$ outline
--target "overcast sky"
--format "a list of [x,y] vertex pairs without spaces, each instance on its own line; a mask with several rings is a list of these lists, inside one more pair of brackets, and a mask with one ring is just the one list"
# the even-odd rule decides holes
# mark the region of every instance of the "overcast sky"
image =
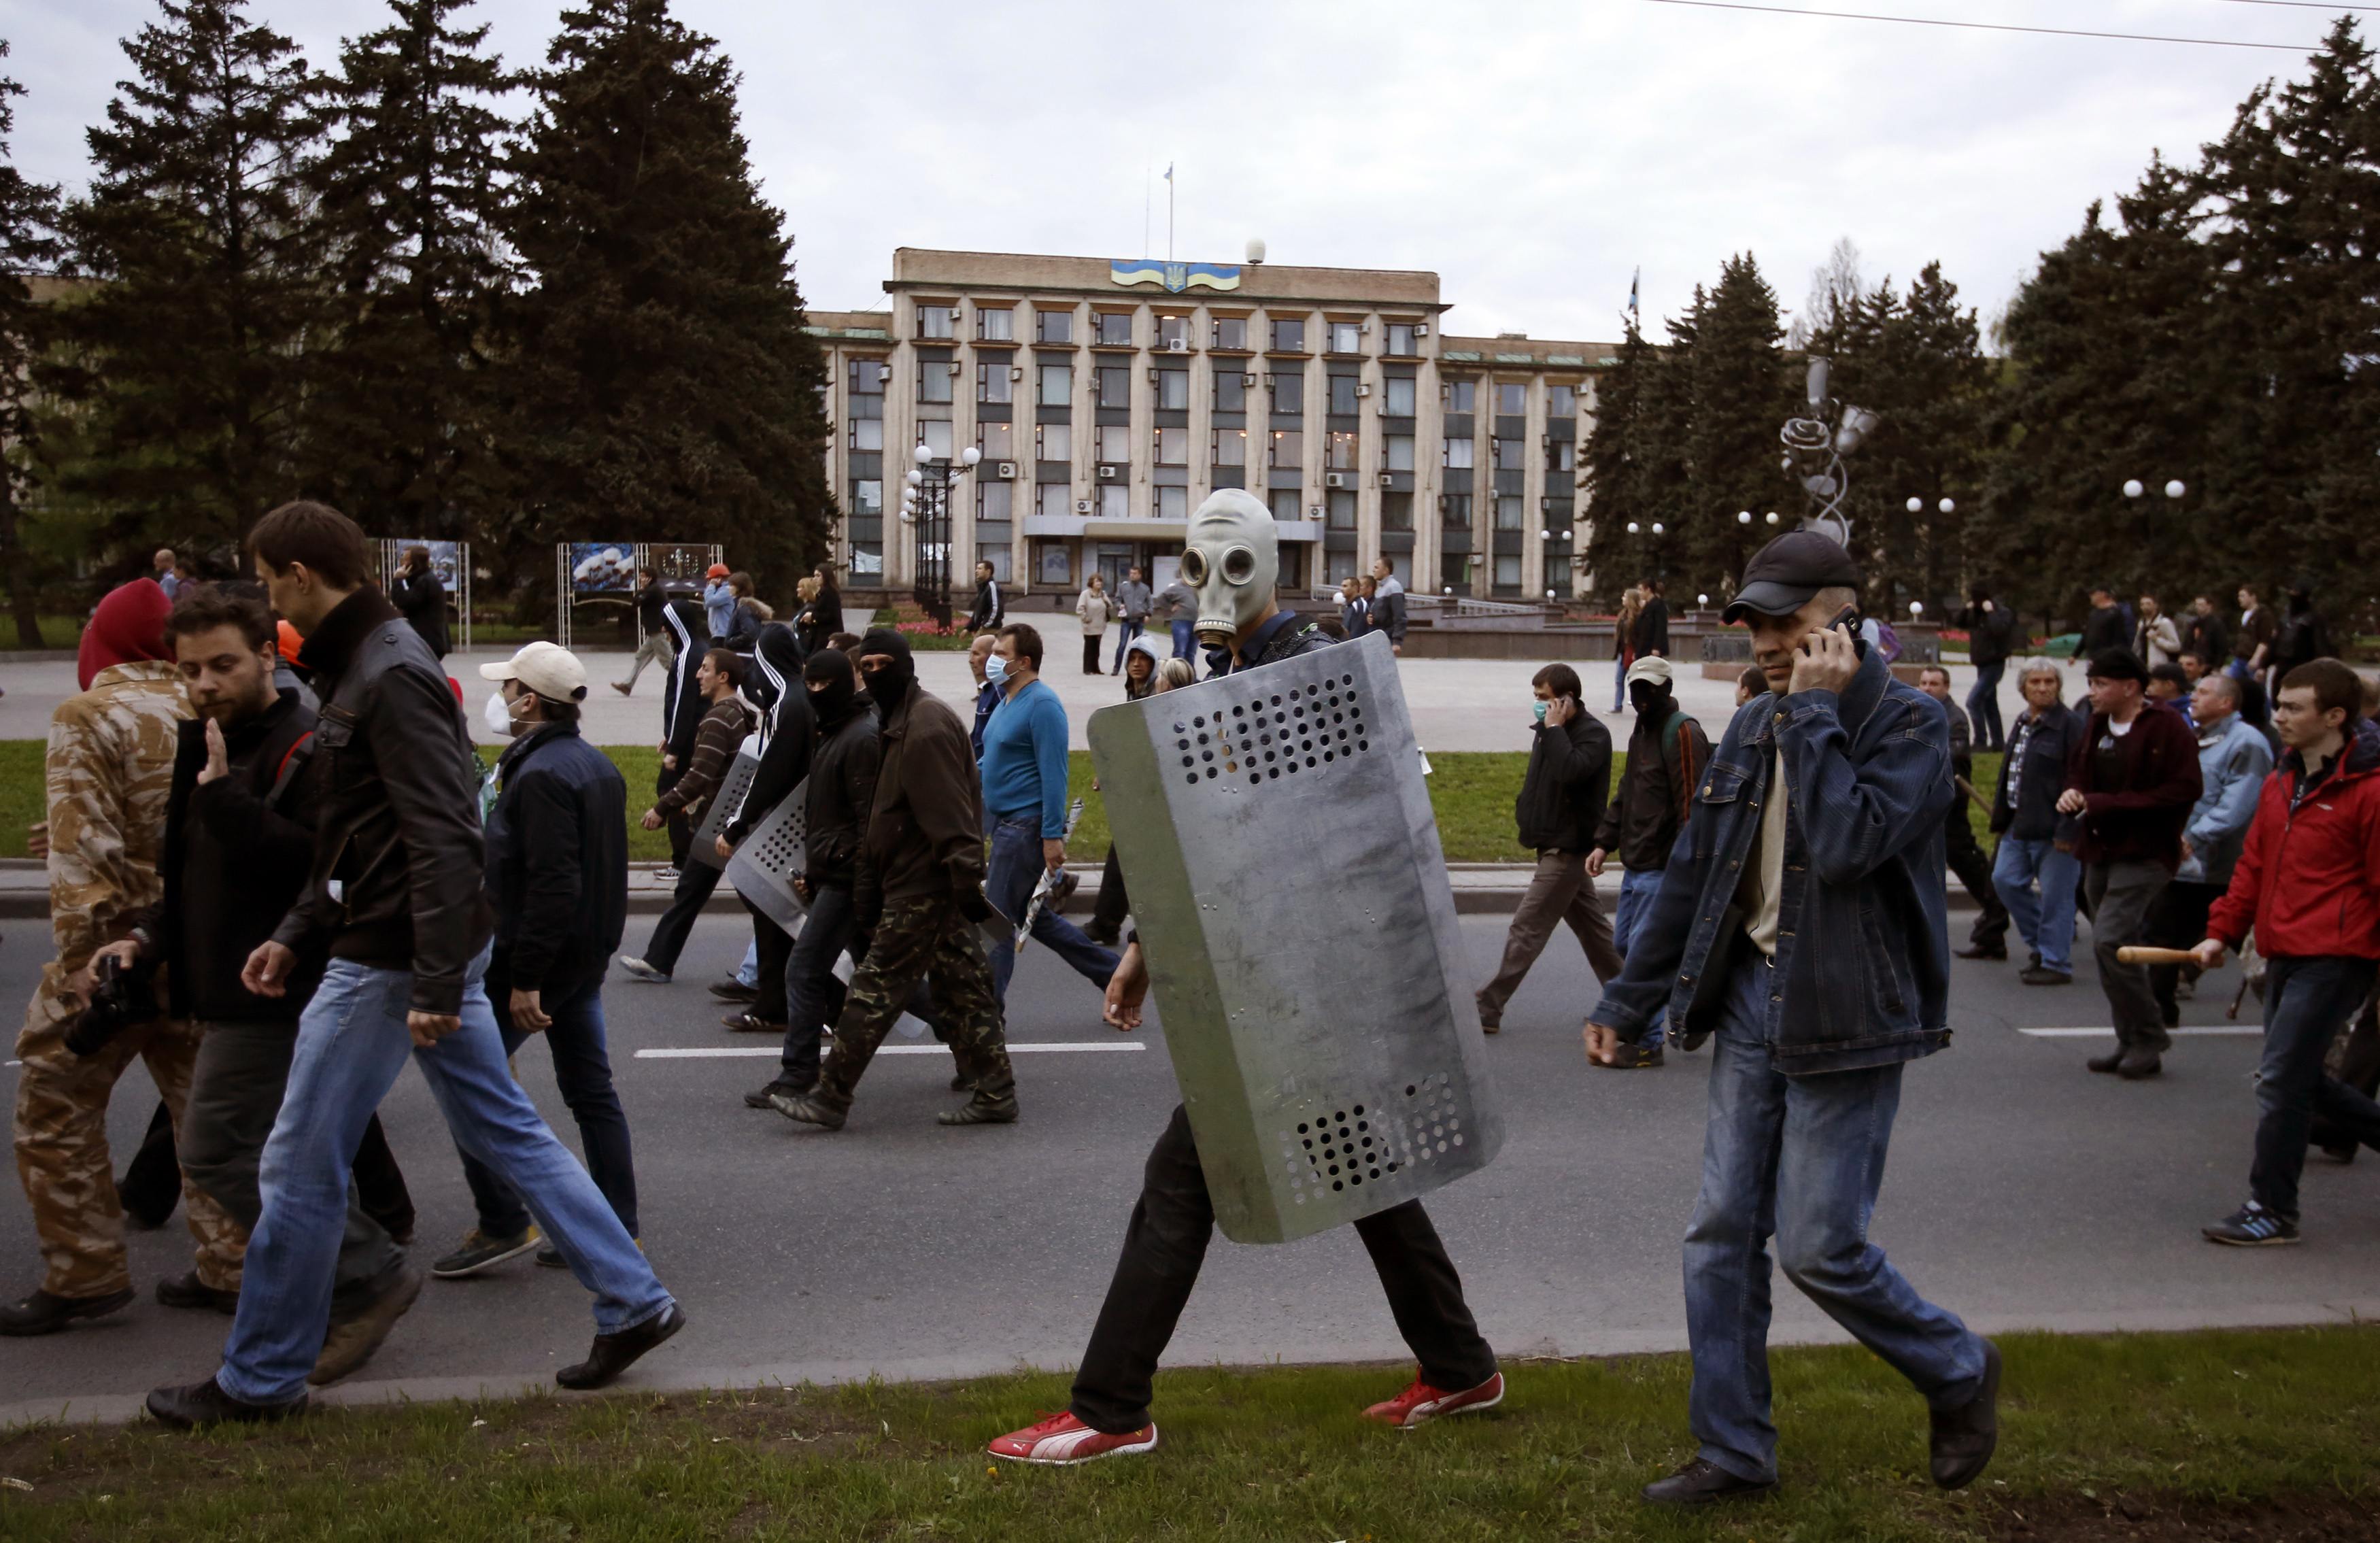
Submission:
[[[880,307],[892,249],[901,245],[1124,257],[1146,250],[1166,252],[1166,164],[1176,166],[1175,255],[1235,262],[1253,236],[1281,263],[1436,270],[1456,331],[1609,340],[1638,266],[1647,322],[1675,311],[1731,250],[1752,249],[1790,310],[1838,237],[1858,243],[1870,281],[1938,260],[1988,322],[2045,249],[2075,229],[2089,200],[2130,188],[2154,148],[2183,160],[2225,129],[2239,101],[2260,80],[2303,71],[2293,53],[2004,34],[1601,0],[1558,6],[1367,0],[1363,4],[768,4],[680,0],[679,15],[718,40],[742,70],[744,120],[765,195],[787,214],[807,303],[820,310]],[[77,187],[87,176],[83,126],[98,119],[127,66],[116,41],[157,12],[140,0],[0,0],[8,72],[24,84],[14,150],[28,175]],[[1833,0],[1837,9],[2313,45],[2332,12],[2227,0]],[[378,26],[386,9],[371,0],[257,0],[250,13],[295,36],[319,67],[333,63],[337,39]],[[540,61],[561,6],[552,0],[481,0],[495,48],[516,66]]]

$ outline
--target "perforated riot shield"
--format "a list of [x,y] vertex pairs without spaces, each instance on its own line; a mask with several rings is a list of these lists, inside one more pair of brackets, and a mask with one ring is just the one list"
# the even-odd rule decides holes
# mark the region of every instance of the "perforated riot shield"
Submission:
[[689,858],[709,868],[722,869],[726,861],[718,855],[715,839],[731,824],[756,778],[759,763],[756,738],[748,738],[722,775],[721,784],[707,806],[704,815],[693,835],[689,848]]
[[807,907],[793,887],[793,880],[806,869],[806,778],[763,820],[754,827],[725,866],[724,876],[740,895],[754,904],[784,931],[794,932]]
[[1222,1231],[1238,1243],[1286,1242],[1396,1205],[1487,1164],[1503,1136],[1471,992],[1457,983],[1462,955],[1453,901],[1414,735],[1386,635],[1100,711],[1087,731],[1172,1057]]

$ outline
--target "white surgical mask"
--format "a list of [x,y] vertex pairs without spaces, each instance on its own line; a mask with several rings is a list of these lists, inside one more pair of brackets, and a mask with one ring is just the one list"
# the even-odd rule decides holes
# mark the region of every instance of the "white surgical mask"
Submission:
[[1005,658],[995,653],[987,657],[985,663],[985,673],[988,683],[996,686],[1002,685],[1007,675],[1008,662]]
[[514,732],[513,718],[508,705],[500,690],[488,698],[483,713],[483,721],[491,733],[509,737]]

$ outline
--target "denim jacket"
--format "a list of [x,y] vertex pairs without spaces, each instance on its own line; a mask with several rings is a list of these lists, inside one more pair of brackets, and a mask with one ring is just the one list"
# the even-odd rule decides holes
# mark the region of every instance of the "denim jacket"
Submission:
[[1662,883],[1617,977],[1588,1017],[1635,1040],[1667,1011],[1683,1023],[1706,966],[1725,968],[1739,946],[1718,934],[1755,847],[1772,768],[1781,747],[1791,797],[1774,978],[1765,1031],[1776,1069],[1791,1075],[1874,1067],[1923,1057],[1947,1046],[1948,956],[1943,817],[1953,801],[1948,718],[1931,697],[1893,680],[1880,655],[1869,650],[1845,691],[1764,695],[1737,711],[1695,792],[1697,807],[1672,850]]

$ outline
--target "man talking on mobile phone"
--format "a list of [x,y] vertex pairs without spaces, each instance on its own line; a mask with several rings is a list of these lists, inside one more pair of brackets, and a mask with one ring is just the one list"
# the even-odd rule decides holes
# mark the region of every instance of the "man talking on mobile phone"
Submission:
[[1696,1456],[1643,1492],[1649,1502],[1686,1505],[1760,1496],[1778,1483],[1767,1353],[1770,1233],[1786,1275],[1836,1321],[1910,1379],[1930,1407],[1932,1481],[1951,1490],[1981,1475],[1996,1446],[1998,1353],[1950,1313],[1924,1300],[1868,1239],[1905,1063],[1945,1048],[1949,965],[1942,821],[1953,797],[1948,719],[1936,700],[1893,678],[1879,653],[1857,642],[1859,568],[1847,551],[1821,532],[1780,535],[1753,557],[1724,620],[1746,624],[1769,690],[1738,710],[1694,792],[1696,803],[1619,978],[1609,983],[1585,1030],[1590,1059],[1608,1060],[1673,1014],[1692,1039],[1715,1030],[1702,1185],[1683,1249]]

